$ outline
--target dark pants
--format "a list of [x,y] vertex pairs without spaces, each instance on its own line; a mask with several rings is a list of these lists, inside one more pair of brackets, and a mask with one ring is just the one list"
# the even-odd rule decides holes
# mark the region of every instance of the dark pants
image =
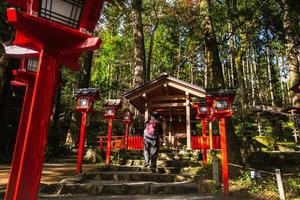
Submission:
[[158,154],[159,148],[159,139],[150,139],[146,137],[144,137],[144,153],[145,165],[150,165],[151,170],[155,170],[156,168],[156,162]]

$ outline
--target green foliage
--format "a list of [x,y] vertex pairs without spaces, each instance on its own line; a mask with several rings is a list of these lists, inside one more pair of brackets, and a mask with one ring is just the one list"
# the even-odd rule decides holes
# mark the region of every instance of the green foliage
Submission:
[[273,137],[267,136],[256,136],[254,139],[265,146],[268,150],[273,150],[274,148],[275,143],[275,139]]
[[[245,193],[245,190],[254,196],[266,198],[271,199],[276,199],[278,196],[278,189],[275,174],[271,175],[266,174],[262,172],[262,178],[260,179],[251,179],[250,174],[250,170],[243,172],[243,174],[232,182],[231,183],[233,189]],[[290,177],[282,176],[285,194],[286,199],[290,199],[299,198],[300,190],[300,181],[299,177]]]

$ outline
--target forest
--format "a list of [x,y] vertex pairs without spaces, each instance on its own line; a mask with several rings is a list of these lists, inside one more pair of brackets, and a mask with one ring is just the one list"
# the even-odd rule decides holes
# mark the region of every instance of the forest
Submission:
[[[76,112],[74,92],[75,88],[100,88],[100,100],[95,104],[96,114],[90,116],[87,132],[87,146],[97,146],[97,136],[106,135],[107,123],[103,117],[103,102],[108,99],[122,99],[125,92],[160,76],[165,73],[169,75],[204,88],[236,88],[237,92],[233,105],[234,115],[227,125],[229,136],[229,162],[245,165],[261,162],[264,157],[253,157],[257,151],[270,152],[276,151],[285,152],[300,151],[299,135],[300,121],[299,117],[300,95],[290,89],[299,83],[300,49],[300,4],[298,0],[114,0],[104,6],[103,12],[95,30],[92,34],[102,39],[101,47],[97,50],[86,53],[80,58],[81,72],[74,72],[62,66],[60,72],[62,82],[56,90],[55,104],[48,133],[47,156],[55,155],[70,147],[76,147],[80,128],[80,113]],[[14,28],[7,23],[5,11],[10,5],[1,0],[0,5],[0,138],[0,162],[9,162],[12,157],[22,106],[24,90],[11,87],[10,82],[14,78],[11,71],[18,68],[19,62],[5,56],[4,47],[10,44],[14,37]],[[131,134],[138,134],[134,131],[139,129],[141,115],[136,114]],[[123,135],[121,122],[115,121],[113,135]]]

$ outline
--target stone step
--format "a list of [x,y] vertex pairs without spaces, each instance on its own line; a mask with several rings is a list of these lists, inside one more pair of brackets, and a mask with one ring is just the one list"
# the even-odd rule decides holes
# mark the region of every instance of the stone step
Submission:
[[170,167],[199,167],[201,165],[199,161],[192,161],[176,160],[167,160],[163,161],[159,160],[158,162],[157,160],[157,165],[161,166]]
[[[150,169],[148,168],[144,168],[143,165],[128,166],[124,165],[111,165],[109,166],[103,165],[99,166],[94,170],[94,172],[117,171],[139,172],[150,172]],[[200,165],[196,167],[162,167],[158,166],[158,172],[162,174],[176,174],[191,175],[195,175],[199,173],[203,167],[202,164],[200,167]]]
[[[160,160],[174,160],[191,161],[197,161],[199,160],[198,158],[184,157],[177,156],[163,155],[159,156],[161,155],[159,155],[157,159]],[[127,155],[123,158],[121,159],[126,160],[143,160],[144,158],[144,156],[143,155],[139,155],[129,156]]]
[[87,180],[97,180],[101,181],[103,180],[124,181],[135,181],[139,182],[143,181],[164,182],[168,182],[187,181],[191,181],[193,180],[195,176],[193,175],[185,175],[169,174],[153,173],[145,172],[141,171],[141,172],[120,171],[107,171],[105,172],[89,172],[83,175],[82,176],[82,181]]
[[147,181],[143,182],[128,182],[123,181],[119,182],[113,181],[106,181],[92,180],[84,183],[54,184],[48,185],[42,184],[40,188],[40,193],[43,194],[69,195],[76,194],[88,194],[97,195],[101,194],[128,195],[136,195],[159,194],[180,194],[201,193],[205,193],[212,192],[216,191],[216,184],[212,181],[204,181],[200,183],[192,182],[181,182],[163,183],[151,182]]
[[[183,160],[157,160],[157,166],[162,167],[176,167],[180,168],[187,167],[198,167],[202,165],[203,164],[199,161]],[[123,159],[123,160],[116,162],[112,161],[113,164],[119,164],[129,166],[140,166],[144,165],[144,160],[142,159]]]

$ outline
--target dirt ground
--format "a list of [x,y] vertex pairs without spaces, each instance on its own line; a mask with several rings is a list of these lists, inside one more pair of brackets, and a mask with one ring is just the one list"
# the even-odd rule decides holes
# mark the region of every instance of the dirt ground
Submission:
[[[45,163],[43,168],[41,182],[47,184],[60,182],[62,180],[66,178],[71,177],[75,175],[76,164],[72,163]],[[1,166],[0,164],[0,191],[5,189],[8,182],[10,170],[10,165],[6,164],[2,164]],[[83,165],[83,169],[88,171],[95,167],[95,165],[89,164],[85,165]]]

